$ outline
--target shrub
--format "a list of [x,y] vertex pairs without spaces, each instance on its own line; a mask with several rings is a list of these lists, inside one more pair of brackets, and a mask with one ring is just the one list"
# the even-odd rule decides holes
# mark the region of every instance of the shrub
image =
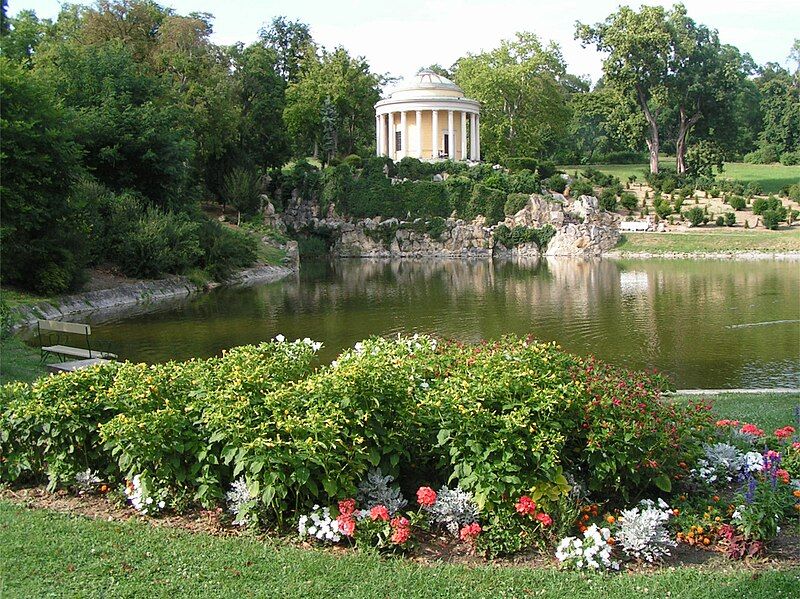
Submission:
[[725,226],[731,227],[735,226],[736,221],[736,217],[735,213],[731,212],[727,212],[724,216],[724,222]]
[[725,225],[725,217],[721,215],[716,217],[715,224],[716,226],[720,226],[720,227]]
[[549,178],[545,182],[545,186],[548,190],[559,193],[564,193],[567,185],[566,179],[559,174],[556,174]]
[[602,190],[599,200],[599,205],[601,209],[611,212],[615,211],[617,207],[617,197],[615,191],[609,188],[607,188]]
[[505,166],[509,171],[514,172],[523,170],[527,170],[538,174],[540,180],[548,179],[558,172],[554,164],[548,161],[541,161],[531,158],[517,157],[519,158],[510,158],[505,161]]
[[780,211],[783,207],[781,200],[774,196],[770,196],[767,198],[758,198],[753,201],[752,206],[753,215],[761,215],[768,210],[773,210]]
[[530,195],[531,194],[541,192],[541,186],[538,175],[528,170],[523,170],[509,176],[508,181],[508,188],[510,193],[521,193]]
[[198,263],[214,280],[222,281],[232,274],[235,270],[251,266],[256,261],[258,243],[254,237],[245,233],[223,226],[219,222],[206,219],[201,225],[199,232],[199,243],[202,254]]
[[763,195],[763,189],[761,185],[757,182],[748,182],[745,188],[745,194],[751,197],[755,195]]
[[504,218],[504,209],[506,194],[501,190],[492,188],[479,183],[474,185],[472,191],[466,211],[466,219],[473,219],[479,215],[483,215],[486,219],[487,225],[493,225]]
[[800,151],[795,151],[793,152],[784,152],[780,157],[780,163],[786,166],[791,166],[800,164]]
[[588,167],[582,172],[582,176],[591,181],[595,184],[602,187],[608,187],[620,185],[620,182],[618,178],[610,174],[604,173],[592,167]]
[[727,203],[735,210],[739,211],[744,210],[746,206],[746,202],[743,197],[734,195],[729,198]]
[[591,183],[584,179],[579,179],[574,181],[570,186],[569,190],[570,196],[576,198],[582,195],[593,196],[594,194],[594,189]]
[[704,224],[704,220],[705,216],[704,212],[701,208],[697,207],[693,207],[683,213],[683,217],[690,222],[691,225],[695,227]]
[[505,225],[500,225],[493,231],[494,240],[507,248],[512,248],[520,244],[533,242],[538,246],[541,251],[545,251],[548,243],[556,233],[555,228],[549,224],[545,224],[540,229],[520,225],[511,229]]
[[792,185],[788,188],[787,193],[787,197],[796,202],[800,202],[800,183]]
[[765,228],[770,229],[777,229],[780,222],[786,220],[787,214],[785,207],[780,209],[768,209],[763,211],[762,218]]
[[671,214],[672,214],[673,208],[672,204],[667,200],[657,200],[654,207],[657,214],[659,218],[664,219]]
[[363,163],[362,157],[356,154],[350,154],[343,159],[341,163],[348,165],[353,169],[357,169],[362,167]]
[[521,193],[513,193],[508,195],[504,207],[504,211],[505,215],[510,216],[514,215],[525,207],[530,199],[529,195]]
[[624,192],[620,198],[620,203],[628,212],[630,215],[638,206],[638,201],[637,197],[634,193],[628,192]]
[[403,157],[396,165],[397,169],[396,176],[401,179],[420,180],[428,180],[437,172],[436,167],[433,163],[423,162],[415,157]]
[[252,215],[257,213],[261,207],[260,195],[262,191],[259,174],[253,170],[242,167],[235,167],[225,175],[222,190],[222,196],[224,203],[233,206],[238,211],[245,215]]
[[777,162],[779,157],[777,146],[767,144],[756,150],[747,154],[743,158],[745,162],[755,164],[768,164]]

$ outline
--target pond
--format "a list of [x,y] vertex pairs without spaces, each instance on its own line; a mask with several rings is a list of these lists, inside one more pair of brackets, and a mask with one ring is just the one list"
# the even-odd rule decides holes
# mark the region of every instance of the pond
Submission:
[[496,338],[506,333],[531,334],[540,339],[558,342],[564,349],[582,355],[593,354],[610,362],[633,368],[656,368],[669,374],[679,388],[800,387],[800,269],[797,263],[768,261],[750,262],[650,260],[629,261],[545,259],[525,262],[499,261],[384,261],[352,260],[304,263],[298,276],[280,282],[245,288],[227,288],[158,307],[155,311],[97,324],[93,332],[123,358],[151,362],[213,355],[228,347],[267,340],[282,332],[289,339],[308,337],[324,342],[321,359],[327,362],[343,349],[368,336],[420,332],[465,341]]

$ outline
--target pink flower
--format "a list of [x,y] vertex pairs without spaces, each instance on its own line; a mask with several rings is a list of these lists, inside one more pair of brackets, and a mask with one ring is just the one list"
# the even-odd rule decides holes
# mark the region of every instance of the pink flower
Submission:
[[352,537],[355,531],[356,523],[354,519],[351,515],[340,515],[337,519],[339,530],[344,536]]
[[800,451],[800,442],[793,442],[792,445],[792,449],[799,451]]
[[776,475],[783,483],[788,484],[790,481],[790,477],[788,471],[784,469],[777,469],[776,471]]
[[536,520],[540,522],[544,527],[548,527],[552,525],[553,521],[549,515],[545,513],[540,513],[536,515]]
[[763,430],[759,429],[756,425],[747,423],[741,427],[741,433],[756,436],[763,436],[764,432]]
[[347,499],[338,502],[339,513],[343,516],[351,516],[355,511],[356,503],[354,499]]
[[404,517],[395,517],[390,523],[392,530],[391,542],[397,544],[404,544],[410,537],[411,532],[410,527],[410,523],[408,519]]
[[517,503],[515,504],[515,508],[517,512],[523,515],[531,515],[535,514],[536,510],[536,505],[530,497],[525,495],[521,497]]
[[382,505],[378,505],[371,508],[370,512],[370,516],[371,520],[376,521],[380,520],[383,521],[389,521],[389,516],[388,509]]
[[436,492],[432,488],[423,486],[418,489],[417,494],[417,500],[420,505],[426,507],[430,507],[436,502],[437,496]]
[[480,525],[476,522],[469,525],[463,527],[460,532],[460,537],[463,542],[474,543],[475,539],[478,537],[482,530]]

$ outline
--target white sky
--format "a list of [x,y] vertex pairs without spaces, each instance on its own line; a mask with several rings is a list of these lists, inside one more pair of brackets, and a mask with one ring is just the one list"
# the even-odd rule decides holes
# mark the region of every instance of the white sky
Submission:
[[[671,6],[674,2],[648,2],[608,0],[562,0],[558,2],[537,0],[400,0],[393,2],[377,0],[160,0],[160,4],[170,6],[183,15],[197,10],[215,15],[213,40],[218,44],[229,44],[239,41],[250,43],[257,38],[258,30],[275,16],[283,15],[292,20],[298,19],[308,24],[316,41],[327,47],[342,45],[355,55],[365,56],[374,71],[399,76],[414,74],[418,68],[434,63],[448,66],[467,52],[475,53],[495,47],[501,39],[512,37],[516,31],[533,31],[545,42],[552,39],[560,44],[570,72],[597,80],[601,74],[602,56],[591,47],[584,49],[573,38],[575,21],[594,23],[603,20],[621,4],[637,7],[642,4],[660,4]],[[771,61],[788,66],[787,57],[794,39],[800,36],[800,0],[684,0],[689,16],[701,23],[719,30],[722,43],[730,43],[751,54],[758,64]],[[57,0],[8,0],[11,15],[23,9],[34,9],[39,17],[56,17],[61,3]]]

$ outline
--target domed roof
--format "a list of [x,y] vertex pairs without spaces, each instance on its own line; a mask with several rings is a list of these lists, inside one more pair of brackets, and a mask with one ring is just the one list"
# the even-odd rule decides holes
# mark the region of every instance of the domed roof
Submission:
[[447,78],[438,74],[433,71],[425,69],[420,71],[405,84],[399,86],[388,93],[388,98],[398,99],[404,97],[448,96],[451,97],[464,97],[464,90]]

